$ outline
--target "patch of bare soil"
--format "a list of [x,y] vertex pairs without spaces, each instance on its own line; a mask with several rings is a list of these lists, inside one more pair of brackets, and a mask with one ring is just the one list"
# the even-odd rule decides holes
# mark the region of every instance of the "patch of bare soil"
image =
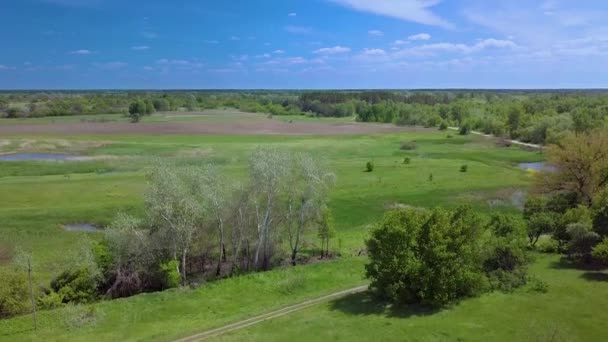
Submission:
[[433,129],[417,127],[404,127],[388,124],[360,123],[356,122],[348,123],[329,123],[303,122],[289,123],[277,120],[266,119],[268,120],[251,120],[220,122],[168,122],[146,123],[122,123],[114,122],[34,124],[19,124],[0,126],[0,135],[19,134],[113,134],[193,134],[278,135],[338,135],[428,131]]
[[0,265],[2,265],[9,264],[12,260],[12,249],[8,246],[0,244]]

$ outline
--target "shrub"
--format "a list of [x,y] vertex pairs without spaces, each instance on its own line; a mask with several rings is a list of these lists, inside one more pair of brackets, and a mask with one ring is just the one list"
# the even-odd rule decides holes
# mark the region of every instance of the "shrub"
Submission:
[[605,238],[602,242],[595,246],[592,250],[592,255],[594,259],[605,265],[608,265],[608,238]]
[[11,270],[2,270],[0,273],[0,318],[4,318],[24,313],[29,307],[28,303],[29,295],[27,277],[24,273]]
[[511,237],[520,239],[526,235],[524,230],[523,223],[519,220],[510,215],[496,213],[491,216],[489,228],[493,235],[497,237]]
[[479,263],[480,239],[482,227],[478,218],[469,207],[460,207],[453,212],[438,208],[429,211],[416,209],[400,209],[388,212],[379,226],[372,231],[371,238],[366,241],[370,262],[366,267],[366,276],[371,279],[371,286],[379,296],[398,303],[417,303],[436,307],[445,305],[461,298],[473,295],[479,292],[484,286],[484,275]]
[[417,147],[416,143],[413,141],[409,141],[411,142],[405,142],[401,143],[401,147],[399,148],[402,150],[407,150],[407,151],[411,150],[415,150]]
[[93,301],[97,298],[97,288],[99,280],[98,277],[92,275],[88,269],[82,268],[83,269],[71,270],[66,270],[50,282],[51,289],[61,295],[64,303],[87,303]]
[[464,173],[468,171],[468,165],[465,164],[460,167],[460,172],[463,172]]
[[448,139],[452,139],[454,137],[450,134],[449,134],[445,137]]
[[181,281],[181,275],[178,269],[179,263],[176,259],[160,264],[160,269],[163,286],[165,288],[174,288],[179,286]]
[[600,242],[601,238],[597,233],[593,232],[590,226],[582,223],[576,223],[568,225],[567,231],[570,236],[570,240],[567,246],[567,252],[569,257],[587,263],[591,261],[591,254],[594,247]]
[[534,247],[538,241],[542,234],[546,234],[552,232],[555,225],[555,215],[551,213],[545,212],[541,212],[530,215],[532,216],[527,220],[527,233],[530,245]]
[[556,253],[560,251],[560,250],[558,242],[554,239],[540,239],[536,247],[537,250],[542,253]]
[[366,172],[373,172],[374,168],[374,166],[373,162],[369,161],[366,164]]
[[536,278],[532,278],[530,281],[530,291],[542,293],[544,293],[548,292],[549,285],[544,281]]
[[462,135],[466,135],[470,134],[471,130],[471,126],[468,122],[463,124],[462,125],[459,130],[459,134]]
[[443,131],[448,129],[448,126],[446,122],[444,121],[442,121],[439,126],[439,130]]
[[64,305],[64,299],[62,295],[58,293],[53,291],[49,291],[49,292],[37,298],[36,302],[38,308],[43,309],[53,309],[58,308]]
[[410,164],[411,160],[409,157],[405,157],[403,160],[403,164]]
[[590,210],[586,207],[581,205],[575,208],[569,209],[557,220],[553,231],[552,238],[557,241],[560,251],[565,246],[570,239],[567,229],[570,224],[578,223],[582,223],[586,225],[591,226],[592,222]]
[[594,231],[598,233],[601,237],[608,236],[608,187],[598,194],[594,199],[592,208],[593,212],[593,227]]

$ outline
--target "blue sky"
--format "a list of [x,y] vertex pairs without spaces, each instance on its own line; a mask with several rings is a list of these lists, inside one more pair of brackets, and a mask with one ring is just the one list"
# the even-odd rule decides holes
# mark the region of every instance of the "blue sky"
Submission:
[[608,87],[608,1],[532,0],[232,0],[18,0],[0,1],[0,89],[123,88],[503,88],[571,88]]

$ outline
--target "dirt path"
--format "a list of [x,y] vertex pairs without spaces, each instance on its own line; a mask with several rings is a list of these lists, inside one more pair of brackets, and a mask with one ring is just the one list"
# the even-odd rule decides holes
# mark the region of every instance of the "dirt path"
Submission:
[[[511,140],[507,139],[508,142],[515,145],[522,146],[535,149],[542,149],[542,145],[537,144],[527,143],[516,140]],[[476,131],[471,131],[471,134],[480,135],[486,137],[492,138],[496,138],[496,136]],[[448,127],[448,129],[457,131],[460,129],[457,127]]]
[[281,317],[317,304],[346,296],[352,294],[364,292],[369,288],[365,285],[337,292],[314,299],[309,300],[277,310],[273,311],[241,321],[233,323],[217,328],[193,335],[176,340],[175,342],[187,342],[202,341],[230,332],[248,327],[274,318]]

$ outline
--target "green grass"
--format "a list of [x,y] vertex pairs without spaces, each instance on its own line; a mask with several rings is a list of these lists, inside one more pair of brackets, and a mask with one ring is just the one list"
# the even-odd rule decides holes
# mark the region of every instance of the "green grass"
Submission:
[[[17,340],[34,338],[41,340],[114,340],[167,339],[206,329],[340,289],[361,284],[365,259],[355,256],[362,245],[370,225],[377,221],[388,207],[398,204],[418,206],[453,206],[470,201],[479,211],[491,211],[486,200],[505,197],[500,190],[526,188],[533,176],[517,168],[517,162],[542,160],[542,156],[515,148],[497,149],[488,139],[474,136],[447,138],[444,132],[376,135],[338,136],[168,135],[146,136],[139,135],[11,136],[3,147],[2,153],[19,151],[25,140],[29,149],[49,149],[92,156],[114,156],[114,158],[83,161],[49,162],[0,162],[0,240],[4,245],[19,246],[33,254],[36,283],[44,284],[64,268],[83,238],[96,239],[100,234],[67,232],[61,228],[64,223],[92,223],[102,226],[108,223],[118,211],[141,213],[146,170],[159,158],[169,158],[182,165],[213,162],[221,166],[227,174],[240,179],[246,174],[248,155],[257,146],[268,145],[308,152],[324,160],[337,176],[337,183],[331,194],[330,203],[337,226],[337,235],[332,244],[340,249],[342,257],[337,260],[233,278],[204,285],[195,290],[176,290],[93,304],[95,321],[75,327],[80,309],[69,308],[40,314],[39,333],[33,334],[28,316],[0,321],[0,339]],[[418,147],[415,151],[400,151],[400,142],[415,140]],[[206,116],[204,120],[236,120],[235,116],[213,115]],[[376,167],[372,173],[363,172],[367,161],[373,161]],[[469,165],[468,173],[459,172],[461,164]],[[411,165],[402,165],[404,156],[411,157]],[[499,210],[514,211],[508,205]],[[433,182],[428,181],[429,173],[433,173]],[[308,239],[316,242],[313,232]]]
[[548,291],[544,293],[534,292],[529,285],[512,293],[497,292],[466,300],[449,308],[435,312],[411,308],[392,308],[375,301],[366,294],[353,295],[282,317],[218,338],[219,341],[284,341],[339,340],[344,341],[365,340],[388,341],[604,341],[608,330],[605,324],[605,309],[608,304],[608,273],[589,272],[565,267],[556,255],[538,255],[538,259],[531,267],[530,274],[548,283]]

